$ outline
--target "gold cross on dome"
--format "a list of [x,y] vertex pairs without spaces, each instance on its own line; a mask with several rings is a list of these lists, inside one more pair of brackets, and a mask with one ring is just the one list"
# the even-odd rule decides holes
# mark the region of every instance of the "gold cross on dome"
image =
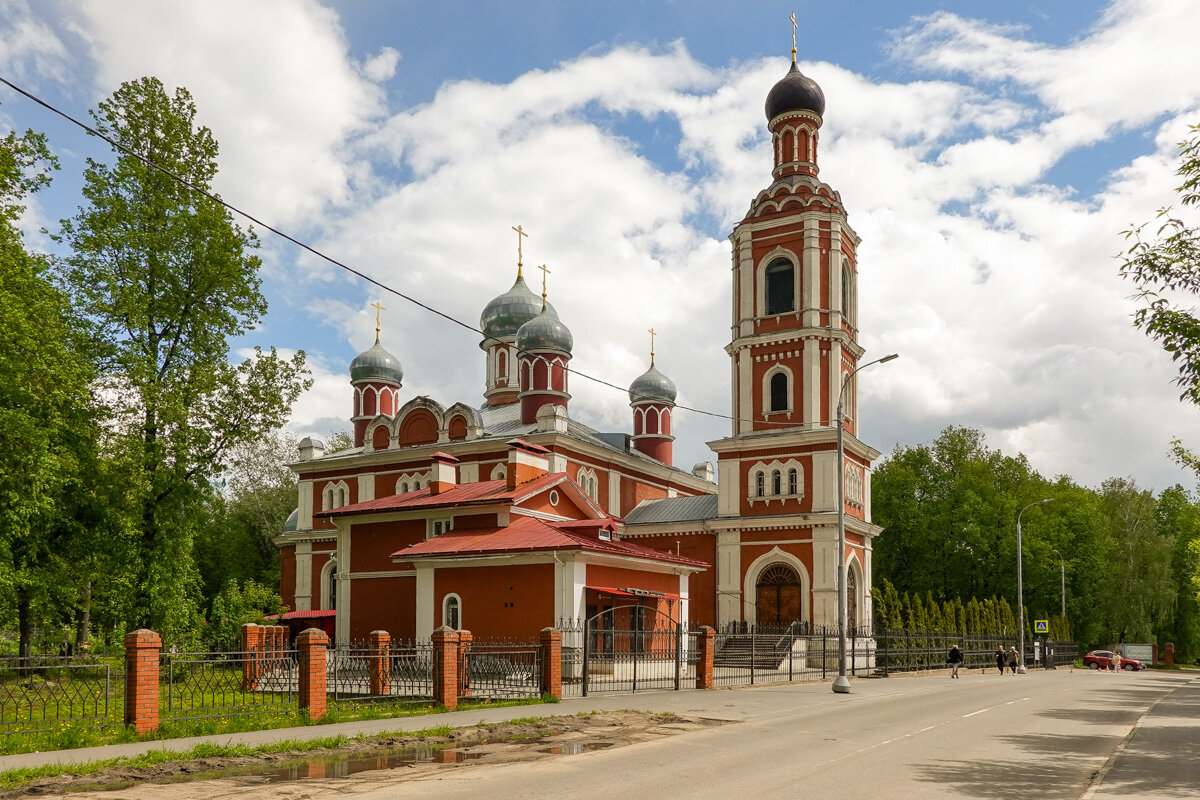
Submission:
[[647,331],[650,333],[651,337],[650,355],[651,359],[651,366],[655,365],[654,364],[655,351],[654,350],[654,342],[656,333],[655,330],[652,328]]
[[379,302],[377,301],[370,305],[376,308],[376,342],[378,345],[381,327],[380,320],[380,312],[387,309]]
[[796,37],[797,22],[794,10],[790,15],[790,19],[792,28],[792,48],[791,50],[793,63],[795,63],[797,54]]
[[523,225],[518,224],[518,225],[511,228],[518,234],[518,275],[520,278],[523,265],[523,254],[522,249],[523,239],[529,235],[523,230]]
[[545,308],[547,295],[547,277],[552,271],[544,264],[537,267],[539,269],[543,272],[542,289],[543,309]]

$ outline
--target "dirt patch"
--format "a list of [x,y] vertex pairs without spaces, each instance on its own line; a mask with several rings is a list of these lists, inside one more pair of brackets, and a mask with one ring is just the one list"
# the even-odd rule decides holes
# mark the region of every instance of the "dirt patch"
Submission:
[[351,741],[338,748],[272,753],[242,757],[212,757],[167,762],[147,767],[118,767],[82,775],[67,774],[41,779],[0,796],[8,798],[62,796],[103,800],[152,800],[221,798],[239,794],[256,797],[295,797],[296,782],[306,785],[305,797],[320,796],[324,787],[337,794],[354,793],[354,782],[378,779],[380,770],[389,770],[389,780],[418,779],[439,770],[567,757],[600,751],[719,725],[724,721],[627,711],[553,717],[530,721],[478,725],[456,729],[448,735],[428,737],[398,734]]

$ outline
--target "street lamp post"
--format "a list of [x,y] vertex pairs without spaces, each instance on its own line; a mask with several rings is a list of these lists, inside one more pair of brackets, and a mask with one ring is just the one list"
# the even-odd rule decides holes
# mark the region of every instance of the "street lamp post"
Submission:
[[1016,528],[1017,534],[1017,568],[1018,590],[1018,609],[1017,620],[1019,636],[1019,662],[1018,671],[1021,675],[1026,673],[1024,645],[1025,639],[1023,597],[1022,550],[1022,537],[1021,518],[1024,512],[1036,505],[1052,502],[1053,498],[1047,498],[1030,504],[1021,509],[1018,515]]
[[850,685],[846,672],[846,644],[847,610],[845,550],[845,502],[844,423],[844,393],[850,381],[858,371],[877,363],[885,363],[898,357],[898,354],[891,354],[858,367],[847,375],[841,383],[836,413],[837,439],[837,467],[838,471],[837,518],[838,541],[837,548],[838,637],[838,675],[832,686],[834,693],[849,693]]

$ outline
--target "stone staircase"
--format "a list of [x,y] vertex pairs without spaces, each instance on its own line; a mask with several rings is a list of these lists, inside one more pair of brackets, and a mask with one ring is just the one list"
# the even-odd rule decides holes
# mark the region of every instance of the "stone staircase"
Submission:
[[721,667],[749,669],[753,665],[754,669],[778,670],[787,658],[792,636],[757,636],[747,635],[729,635],[714,655],[714,667]]

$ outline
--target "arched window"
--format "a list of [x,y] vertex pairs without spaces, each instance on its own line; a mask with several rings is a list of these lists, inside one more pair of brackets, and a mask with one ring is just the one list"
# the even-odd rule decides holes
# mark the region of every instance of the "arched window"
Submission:
[[405,482],[401,482],[399,489],[399,494],[404,494],[409,492],[409,485],[407,481],[403,481]]
[[420,480],[415,480],[413,484],[413,489],[414,491],[422,489],[421,488],[421,484]]
[[322,568],[321,577],[318,587],[320,594],[320,608],[326,610],[336,610],[336,592],[337,580],[336,559],[331,557]]
[[461,605],[461,600],[459,596],[455,594],[449,594],[445,596],[443,603],[443,625],[458,631],[462,629]]
[[772,495],[781,495],[781,474],[779,470],[774,470],[772,473]]
[[788,472],[788,494],[793,495],[798,494],[798,474],[796,469],[790,469]]
[[783,372],[778,372],[770,378],[770,411],[785,411],[789,409],[789,383],[787,374]]
[[506,478],[507,471],[505,465],[501,464],[493,468],[491,475],[491,480],[502,480]]
[[765,270],[765,279],[766,315],[787,313],[795,310],[794,296],[795,284],[795,270],[791,262],[782,258],[772,262]]
[[759,497],[761,497],[767,493],[765,483],[766,485],[766,476],[759,472],[754,474],[754,494]]

